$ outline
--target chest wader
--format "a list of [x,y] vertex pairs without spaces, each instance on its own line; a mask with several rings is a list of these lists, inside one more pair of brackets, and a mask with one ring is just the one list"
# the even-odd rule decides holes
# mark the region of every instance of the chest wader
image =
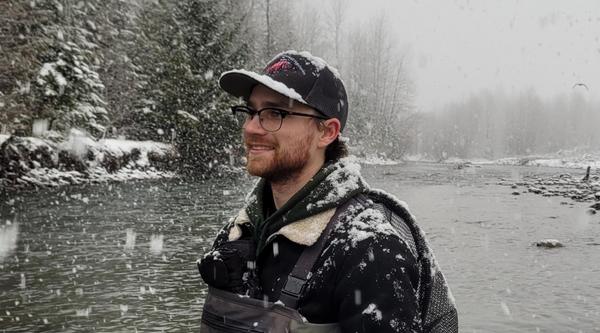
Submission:
[[297,311],[298,301],[306,286],[309,275],[324,246],[325,242],[338,220],[340,215],[356,199],[351,199],[337,209],[335,213],[318,239],[313,245],[305,248],[289,275],[286,283],[281,292],[280,299],[277,303],[264,301],[210,287],[204,305],[201,324],[201,333],[249,332],[256,333],[277,333],[281,332],[298,333],[341,333],[338,323],[315,324],[310,323]]

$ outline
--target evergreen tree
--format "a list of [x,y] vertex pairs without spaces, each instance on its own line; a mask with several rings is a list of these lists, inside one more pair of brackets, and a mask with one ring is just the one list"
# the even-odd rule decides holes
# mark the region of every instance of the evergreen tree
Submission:
[[159,139],[174,138],[181,156],[182,169],[205,175],[215,171],[215,166],[229,163],[235,146],[239,146],[239,130],[227,109],[232,100],[218,88],[217,81],[218,75],[229,68],[243,67],[249,56],[249,49],[242,36],[245,17],[237,13],[248,11],[238,10],[243,5],[235,1],[216,1],[187,0],[172,4],[161,2],[148,6],[140,17],[141,37],[144,41],[146,52],[140,54],[135,60],[143,69],[143,95],[136,118],[138,124],[143,124],[143,129],[137,133],[139,138]]
[[[97,36],[99,40],[99,47],[98,52],[102,63],[97,70],[105,87],[104,92],[110,127],[112,135],[123,134],[136,125],[132,122],[132,118],[138,93],[139,77],[137,73],[138,69],[132,61],[136,50],[136,37],[139,32],[136,22],[138,8],[136,1],[124,0],[104,0],[95,4],[96,8]],[[112,130],[117,130],[114,134]]]
[[[92,19],[95,8],[91,2],[79,2],[75,4],[66,0],[65,5],[55,1],[46,0],[34,1],[14,0],[1,4],[7,8],[4,19],[8,21],[6,32],[2,41],[3,58],[8,64],[8,79],[3,79],[2,90],[10,110],[4,121],[11,122],[16,128],[20,128],[26,133],[30,131],[33,120],[40,118],[50,118],[52,129],[64,131],[72,127],[79,127],[97,133],[104,130],[103,124],[107,119],[103,91],[104,87],[97,72],[100,60],[95,53],[97,46],[95,36],[96,27]],[[12,33],[19,37],[11,42],[8,34]]]
[[28,134],[31,129],[31,122],[35,115],[34,111],[35,99],[31,87],[40,65],[39,52],[47,49],[50,41],[47,37],[47,28],[56,17],[54,7],[46,2],[38,2],[19,0],[8,0],[0,2],[0,121],[8,131],[15,131],[21,134]]

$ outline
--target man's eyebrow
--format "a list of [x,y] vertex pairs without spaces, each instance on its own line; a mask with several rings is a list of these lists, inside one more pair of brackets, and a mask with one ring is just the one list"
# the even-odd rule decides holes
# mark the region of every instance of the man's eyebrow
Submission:
[[265,106],[270,107],[274,107],[285,108],[289,107],[289,103],[286,101],[280,100],[282,101],[266,101],[264,104]]

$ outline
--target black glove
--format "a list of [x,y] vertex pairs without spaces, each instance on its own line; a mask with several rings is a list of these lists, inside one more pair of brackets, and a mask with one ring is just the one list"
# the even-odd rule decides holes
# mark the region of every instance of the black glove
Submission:
[[244,274],[254,267],[255,250],[254,243],[250,240],[238,240],[230,242],[225,242],[210,252],[202,259],[197,262],[198,268],[202,278],[207,284],[216,288],[238,293],[244,293]]

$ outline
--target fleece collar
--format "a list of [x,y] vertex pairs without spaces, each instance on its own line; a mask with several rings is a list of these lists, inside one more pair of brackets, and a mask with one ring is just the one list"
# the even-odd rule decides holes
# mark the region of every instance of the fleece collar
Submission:
[[[278,235],[282,235],[291,241],[304,246],[310,246],[315,243],[335,213],[335,209],[333,208],[294,222],[284,226],[280,230],[269,236],[269,240]],[[230,229],[228,238],[230,242],[239,239],[242,235],[242,230],[241,226],[245,224],[252,224],[245,209],[241,209],[235,219],[233,225]]]
[[[323,166],[319,172],[281,207],[271,215],[265,217],[264,210],[264,200],[272,200],[269,185],[265,180],[261,179],[246,200],[245,215],[240,216],[240,218],[248,219],[254,228],[254,238],[257,244],[257,255],[263,250],[274,234],[281,234],[300,244],[309,243],[314,243],[313,239],[318,237],[337,208],[356,194],[368,191],[368,186],[360,174],[360,168],[359,164],[350,159],[346,158]],[[307,233],[307,237],[292,236],[296,233]]]

